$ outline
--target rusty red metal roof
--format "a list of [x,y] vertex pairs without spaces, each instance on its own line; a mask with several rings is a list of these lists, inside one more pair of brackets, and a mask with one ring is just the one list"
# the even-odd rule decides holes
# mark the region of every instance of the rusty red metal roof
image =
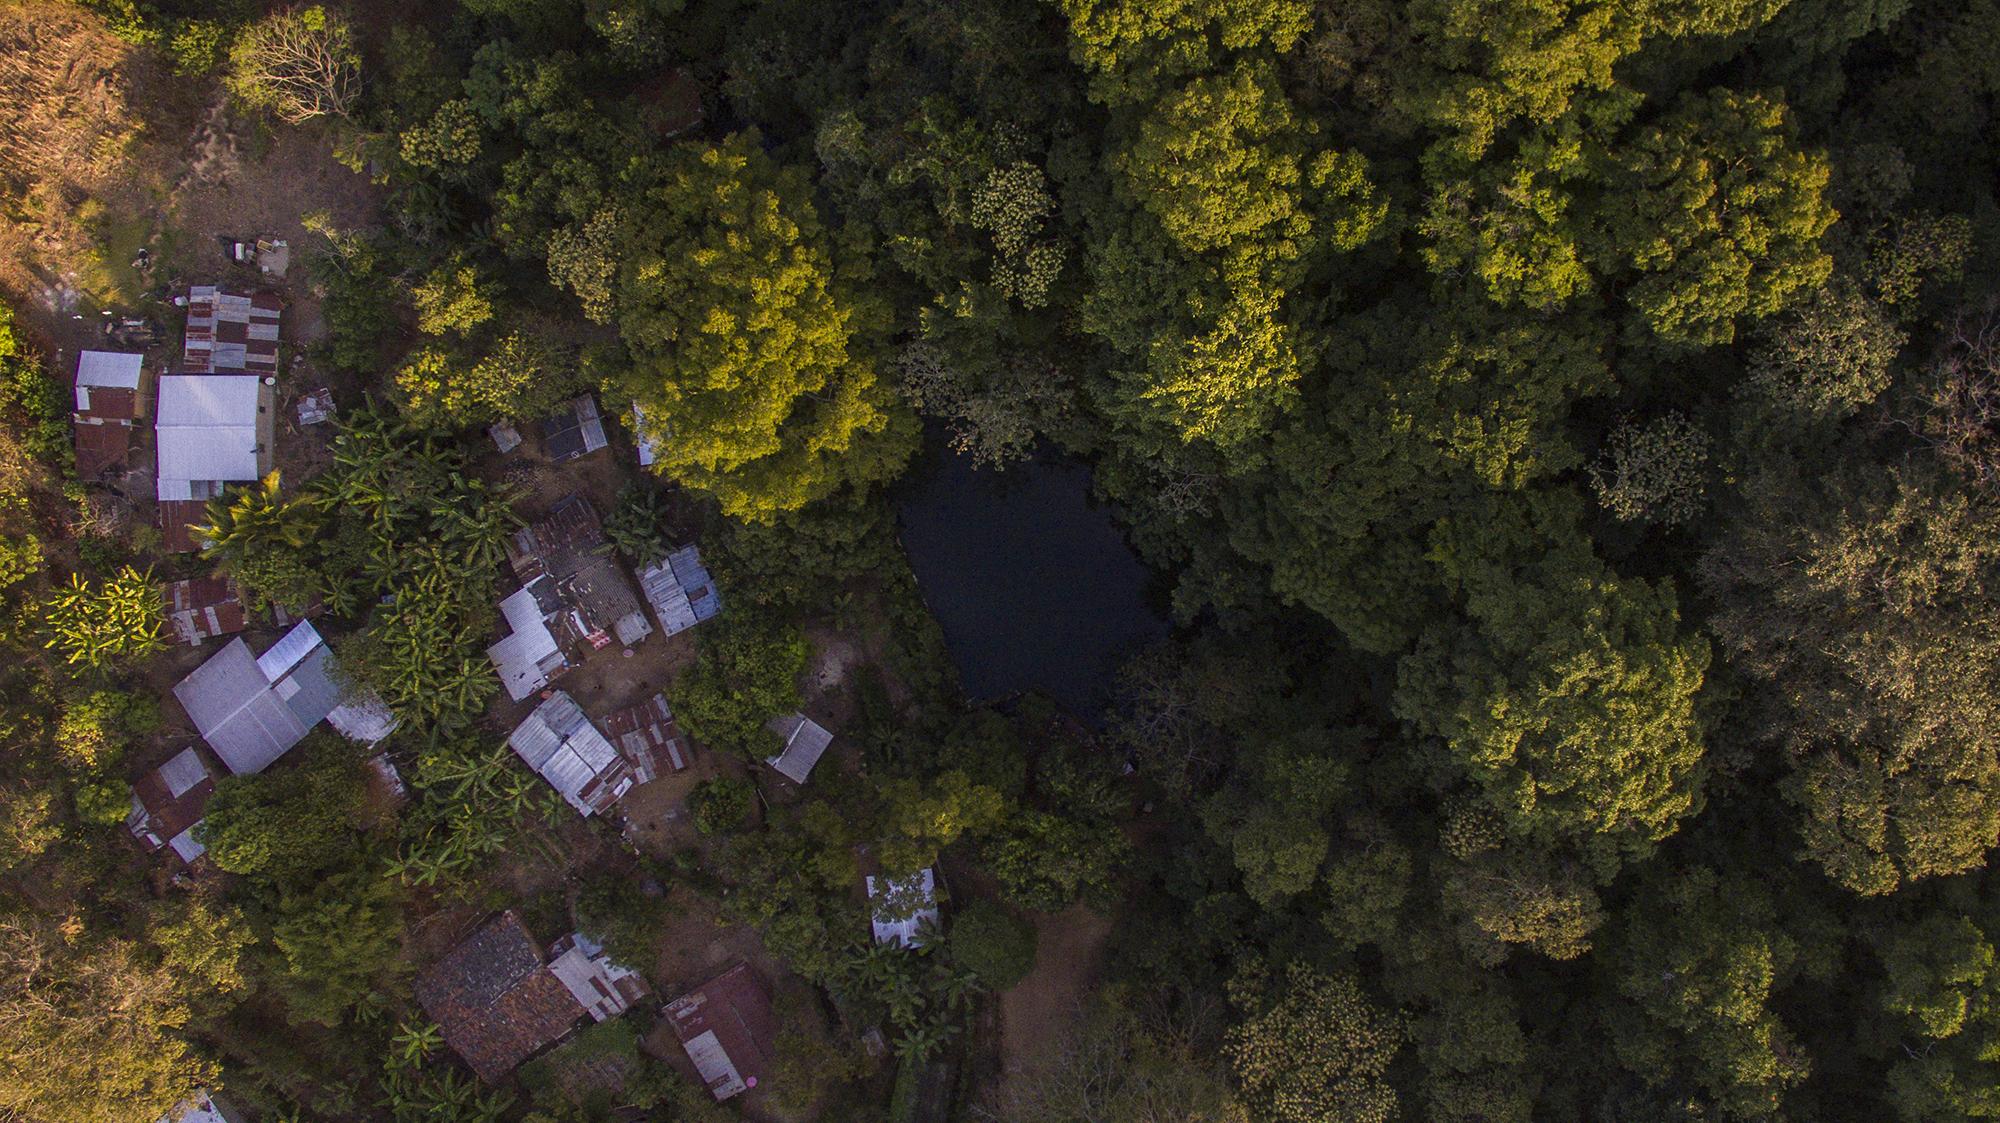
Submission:
[[195,647],[206,639],[241,632],[246,625],[246,614],[232,583],[223,577],[212,576],[174,582],[166,586],[164,596],[169,623],[182,643]]
[[80,479],[91,480],[113,470],[121,472],[127,467],[133,432],[131,424],[114,421],[102,422],[87,420],[83,414],[77,414],[73,424],[76,470]]
[[777,1028],[768,990],[748,965],[740,963],[669,1003],[664,1013],[715,1099],[724,1100],[759,1083],[773,1057]]
[[191,527],[206,524],[206,505],[204,500],[164,500],[158,503],[158,526],[162,533],[162,547],[169,552],[178,553],[191,552],[200,548]]

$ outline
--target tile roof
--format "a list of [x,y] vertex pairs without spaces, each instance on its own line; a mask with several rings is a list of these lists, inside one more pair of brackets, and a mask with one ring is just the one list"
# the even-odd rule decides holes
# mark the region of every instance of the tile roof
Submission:
[[530,1056],[564,1036],[585,1011],[565,985],[544,966],[540,948],[515,912],[508,910],[492,918],[418,977],[414,995],[440,1028],[446,1041],[482,1079],[496,1082]]
[[668,1004],[664,1014],[716,1100],[725,1100],[756,1086],[774,1054],[776,1024],[767,990],[747,964],[738,964]]

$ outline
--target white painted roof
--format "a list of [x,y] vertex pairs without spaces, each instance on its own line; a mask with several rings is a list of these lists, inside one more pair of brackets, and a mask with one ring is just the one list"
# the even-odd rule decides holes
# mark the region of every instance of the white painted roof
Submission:
[[301,620],[267,651],[257,658],[257,667],[268,681],[275,683],[291,670],[323,641],[309,620]]
[[[261,381],[256,375],[170,375],[161,377],[157,429],[159,497],[163,499],[185,498],[186,481],[252,481],[260,479],[257,428]],[[170,486],[170,481],[178,482],[184,486]]]
[[871,901],[871,927],[876,943],[896,943],[905,948],[920,947],[922,930],[926,923],[935,924],[939,915],[936,903],[934,870],[927,867],[914,876],[898,879],[870,875],[865,880],[868,895]]
[[208,770],[201,760],[196,749],[190,746],[161,766],[158,772],[167,786],[170,796],[177,799],[209,777]]
[[487,652],[511,698],[516,701],[524,700],[549,683],[549,674],[562,666],[564,659],[554,636],[547,626],[540,607],[530,590],[524,588],[504,599],[499,606],[511,630],[507,636],[488,647]]
[[143,360],[142,354],[96,351],[84,351],[79,354],[76,385],[137,390],[140,383]]

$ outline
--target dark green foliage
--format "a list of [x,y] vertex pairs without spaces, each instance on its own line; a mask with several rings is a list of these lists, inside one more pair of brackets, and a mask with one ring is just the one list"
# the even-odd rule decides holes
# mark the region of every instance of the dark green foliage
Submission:
[[361,763],[353,747],[333,734],[321,732],[308,737],[289,753],[286,765],[252,775],[227,777],[217,785],[198,833],[215,865],[227,872],[251,876],[278,886],[306,887],[322,873],[348,867],[359,857],[362,840],[358,828],[366,788]]
[[731,777],[718,777],[701,782],[689,793],[688,802],[697,831],[710,835],[734,833],[749,824],[755,808],[755,789],[748,781]]
[[675,682],[669,697],[679,721],[693,738],[716,749],[732,752],[752,760],[761,760],[780,748],[776,735],[763,728],[772,718],[796,711],[800,700],[798,677],[804,672],[809,650],[797,629],[746,609],[730,612],[699,629],[700,659]]
[[953,919],[946,946],[953,960],[979,977],[984,986],[997,991],[1010,989],[1026,975],[1034,963],[1036,948],[1036,928],[992,902],[981,899],[969,905]]

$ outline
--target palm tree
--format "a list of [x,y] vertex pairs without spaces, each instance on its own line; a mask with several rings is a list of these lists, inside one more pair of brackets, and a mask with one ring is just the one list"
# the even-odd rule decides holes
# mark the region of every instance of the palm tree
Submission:
[[204,542],[203,555],[210,558],[241,559],[261,546],[276,545],[298,550],[312,540],[319,528],[318,512],[308,500],[298,499],[288,501],[280,498],[280,473],[274,469],[254,485],[208,499],[205,509],[207,522],[193,530]]

